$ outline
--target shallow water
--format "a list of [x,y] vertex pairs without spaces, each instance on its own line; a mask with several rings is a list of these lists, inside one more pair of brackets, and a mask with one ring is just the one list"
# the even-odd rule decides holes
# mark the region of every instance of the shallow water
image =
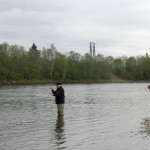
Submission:
[[66,150],[120,150],[149,150],[150,144],[150,130],[147,130],[147,125],[144,119],[150,117],[150,94],[147,89],[147,83],[126,83],[118,84],[111,83],[113,84],[65,84],[64,87],[66,93],[65,116],[63,117],[57,117],[57,109],[53,99],[55,98],[50,95],[49,85],[40,85],[18,86],[1,86],[0,89],[0,150],[55,150],[59,149]]

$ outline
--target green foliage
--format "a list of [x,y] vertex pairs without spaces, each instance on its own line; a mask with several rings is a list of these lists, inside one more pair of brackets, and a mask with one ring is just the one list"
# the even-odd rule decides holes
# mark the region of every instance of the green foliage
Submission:
[[80,54],[73,51],[70,51],[68,54],[67,61],[68,59],[67,70],[66,78],[72,80],[77,80],[81,78],[80,65],[81,55]]
[[86,54],[82,56],[78,53],[71,51],[66,55],[62,54],[56,50],[55,45],[51,44],[50,48],[43,48],[42,50],[38,50],[36,44],[35,46],[34,42],[28,52],[23,47],[16,45],[9,45],[7,42],[0,44],[0,80],[27,80],[42,79],[57,80],[61,81],[66,80],[97,80],[110,79],[112,75],[114,75],[122,79],[133,80],[150,80],[150,58],[147,52],[145,56],[131,57],[127,57],[125,56],[117,58],[113,58],[112,56],[106,57],[100,54],[98,54],[93,58],[90,54],[86,53]]

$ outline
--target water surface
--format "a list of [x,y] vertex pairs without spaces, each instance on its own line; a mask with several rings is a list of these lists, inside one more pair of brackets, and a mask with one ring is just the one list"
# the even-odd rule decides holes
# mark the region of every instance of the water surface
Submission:
[[148,150],[150,146],[150,131],[146,129],[150,127],[145,123],[145,119],[150,117],[150,94],[147,89],[147,83],[128,83],[118,84],[111,83],[113,84],[65,84],[64,87],[66,93],[65,116],[63,117],[57,117],[57,109],[53,98],[50,94],[49,85],[7,86],[1,86],[0,89],[0,149],[5,150],[55,150],[59,149],[66,150],[110,150]]

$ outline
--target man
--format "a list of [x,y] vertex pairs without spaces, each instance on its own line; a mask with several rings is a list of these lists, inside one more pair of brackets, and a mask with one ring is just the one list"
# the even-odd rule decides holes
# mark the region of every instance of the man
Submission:
[[64,114],[64,106],[65,100],[64,89],[62,87],[61,83],[56,83],[56,86],[57,88],[55,92],[51,86],[50,88],[52,92],[52,96],[55,96],[55,101],[57,105],[58,114],[59,116],[63,116]]

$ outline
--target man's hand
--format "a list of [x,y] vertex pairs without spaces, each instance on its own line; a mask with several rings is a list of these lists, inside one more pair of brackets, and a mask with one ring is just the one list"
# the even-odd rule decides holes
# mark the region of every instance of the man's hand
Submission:
[[50,89],[53,90],[53,88],[54,87],[50,86]]
[[55,96],[53,95],[55,94],[51,93],[52,96]]

